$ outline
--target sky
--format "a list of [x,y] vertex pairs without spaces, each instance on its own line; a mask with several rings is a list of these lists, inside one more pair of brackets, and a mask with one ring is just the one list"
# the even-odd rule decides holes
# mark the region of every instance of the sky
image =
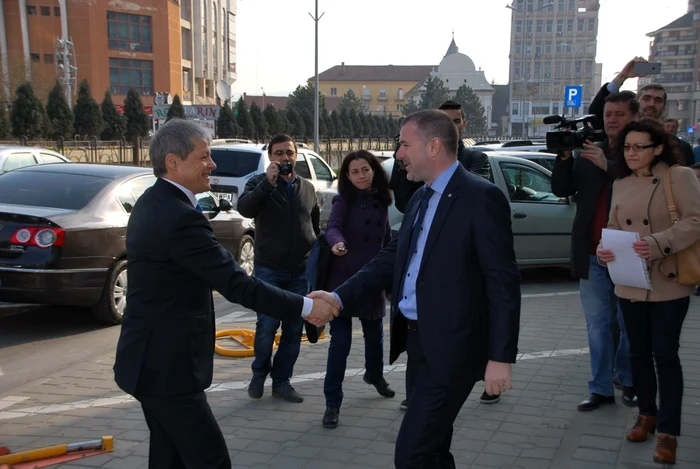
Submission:
[[[325,13],[319,22],[319,73],[343,62],[347,65],[438,65],[448,48],[453,32],[460,52],[468,55],[485,73],[488,80],[501,84],[508,83],[509,65],[509,46],[511,11],[504,7],[513,0],[432,0],[423,3],[394,0],[318,0],[319,15]],[[308,15],[314,12],[314,0],[236,0],[238,4],[237,27],[237,64],[238,78],[231,88],[235,97],[248,94],[286,95],[314,75],[314,20]],[[599,24],[596,61],[603,64],[603,82],[612,80],[616,74],[629,60],[638,55],[648,58],[650,38],[645,35],[669,23],[687,12],[688,0],[600,0]],[[637,81],[632,79],[622,88],[634,90]]]

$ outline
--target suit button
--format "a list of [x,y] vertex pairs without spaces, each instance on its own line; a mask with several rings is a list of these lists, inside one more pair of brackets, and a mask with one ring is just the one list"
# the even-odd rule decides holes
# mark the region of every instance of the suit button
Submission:
[[649,223],[648,219],[644,219],[643,222],[644,225],[648,225]]
[[627,219],[626,222],[627,225],[631,225],[632,223],[633,222],[629,219]]
[[657,184],[658,182],[658,178],[653,178],[652,181],[653,184]]
[[667,254],[671,253],[671,248],[667,247],[665,248],[664,249],[664,253]]

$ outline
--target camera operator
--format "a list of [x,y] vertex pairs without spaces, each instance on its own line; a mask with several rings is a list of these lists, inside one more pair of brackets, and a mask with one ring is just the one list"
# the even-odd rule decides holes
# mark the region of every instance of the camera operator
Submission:
[[[459,137],[458,144],[458,159],[465,169],[488,180],[491,180],[491,170],[488,157],[484,152],[472,147],[466,147],[462,139],[463,132],[468,122],[465,118],[464,111],[460,104],[452,100],[448,100],[440,105],[438,109],[441,110],[451,118],[457,128]],[[394,193],[395,203],[397,209],[403,214],[406,207],[413,194],[424,184],[421,182],[408,181],[406,171],[400,167],[396,158],[392,172],[390,182],[390,187]],[[397,141],[394,159],[399,146]]]
[[[579,411],[588,411],[596,409],[602,405],[614,403],[613,375],[616,370],[623,389],[623,403],[633,407],[637,402],[632,382],[629,357],[629,348],[613,284],[608,275],[607,269],[599,264],[596,257],[596,248],[601,238],[602,231],[607,225],[612,193],[613,173],[613,164],[610,153],[616,138],[627,124],[638,118],[639,105],[633,92],[624,91],[607,96],[605,104],[603,118],[607,139],[598,145],[586,140],[579,157],[573,158],[571,152],[561,152],[555,162],[552,173],[552,192],[559,197],[575,196],[577,211],[572,231],[571,246],[571,273],[580,279],[580,297],[587,325],[592,373],[592,379],[589,383],[589,396],[577,406]],[[616,321],[619,326],[619,345],[615,347]]]
[[[240,214],[255,220],[255,259],[254,276],[265,282],[288,291],[302,295],[308,294],[309,286],[305,273],[306,261],[318,234],[320,213],[315,188],[312,183],[296,174],[297,147],[292,138],[284,134],[273,137],[268,146],[268,154],[271,162],[265,173],[254,176],[247,182],[244,192],[239,199],[237,208]],[[281,321],[259,313],[257,318],[254,346],[255,358],[252,364],[253,377],[248,388],[249,397],[256,399],[262,397],[266,378],[269,373],[272,379],[272,395],[299,404],[303,399],[290,384],[294,366],[299,354],[303,323],[302,319],[281,323],[282,333],[278,348],[272,362],[272,347]]]
[[[651,118],[657,120],[662,126],[664,123],[661,118],[666,111],[667,93],[662,85],[655,83],[651,83],[639,89],[637,93],[637,99],[640,105],[640,112],[643,117]],[[619,73],[613,81],[602,86],[598,93],[589,106],[589,114],[594,114],[600,121],[603,116],[603,112],[606,98],[612,93],[618,92],[628,78],[632,78],[645,77],[646,75],[635,73],[634,68],[636,63],[648,61],[641,57],[636,57],[629,62],[625,66]],[[683,159],[682,163],[687,166],[691,166],[695,163],[692,148],[689,144],[672,133],[674,141],[677,143],[681,152]]]

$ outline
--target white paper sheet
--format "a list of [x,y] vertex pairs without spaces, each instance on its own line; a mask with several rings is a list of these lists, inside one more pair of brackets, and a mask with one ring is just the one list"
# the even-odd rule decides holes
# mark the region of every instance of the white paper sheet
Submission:
[[602,229],[602,247],[613,252],[616,260],[607,264],[608,269],[611,279],[615,285],[622,285],[652,290],[647,267],[646,262],[637,255],[633,249],[633,243],[640,239],[638,233],[618,230],[606,229]]

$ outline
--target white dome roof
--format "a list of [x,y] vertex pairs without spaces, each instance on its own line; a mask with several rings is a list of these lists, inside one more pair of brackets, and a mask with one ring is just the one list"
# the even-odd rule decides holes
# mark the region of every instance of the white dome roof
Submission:
[[466,55],[461,53],[454,53],[444,57],[438,68],[438,73],[456,73],[475,72],[476,68],[473,61]]

